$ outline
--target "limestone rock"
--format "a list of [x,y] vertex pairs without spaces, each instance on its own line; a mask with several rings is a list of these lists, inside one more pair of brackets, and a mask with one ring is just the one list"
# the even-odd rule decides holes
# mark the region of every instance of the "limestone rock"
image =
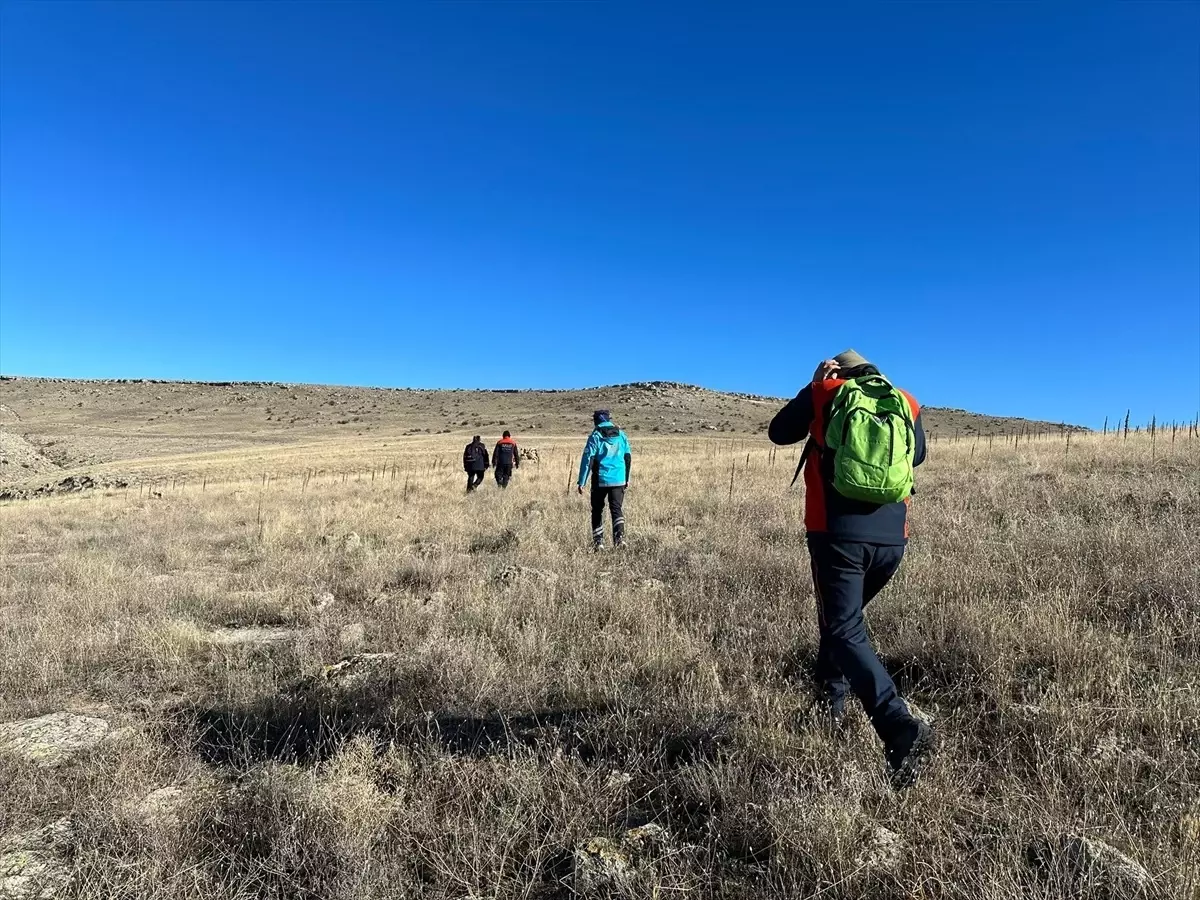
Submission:
[[1073,873],[1079,878],[1091,882],[1105,883],[1127,891],[1141,890],[1147,886],[1151,879],[1147,870],[1129,856],[1104,842],[1081,835],[1073,834],[1064,836],[1061,842],[1064,860]]
[[1103,888],[1108,893],[1120,896],[1141,896],[1149,886],[1151,879],[1146,869],[1126,854],[1102,841],[1079,834],[1066,834],[1053,838],[1039,840],[1029,849],[1028,856],[1030,863],[1054,879],[1065,877],[1077,890]]
[[50,900],[59,896],[66,887],[70,877],[65,858],[73,843],[73,826],[65,817],[44,827],[12,835],[0,840],[0,900]]
[[856,858],[856,864],[866,869],[893,872],[897,871],[902,863],[904,852],[904,843],[900,835],[880,825],[874,825],[866,836],[862,848]]
[[258,644],[265,644],[289,640],[298,636],[300,632],[296,629],[277,627],[231,627],[214,629],[207,634],[208,639],[213,643],[223,645]]
[[347,657],[336,663],[326,667],[321,676],[327,684],[343,689],[355,688],[371,678],[386,670],[397,654],[390,652],[380,652],[378,653],[361,653]]
[[575,851],[575,871],[577,886],[583,890],[597,889],[628,888],[635,880],[639,871],[630,857],[617,842],[605,837],[594,837],[582,843]]
[[179,824],[179,813],[186,799],[183,789],[176,786],[168,786],[151,791],[137,806],[137,819],[149,827],[171,828]]
[[506,584],[513,584],[521,582],[537,582],[547,585],[554,585],[558,579],[558,574],[520,565],[506,565],[497,575],[498,580]]
[[78,752],[95,746],[103,740],[109,729],[109,723],[103,719],[64,712],[60,712],[0,725],[0,751],[20,756],[41,766],[49,767],[59,765]]
[[584,890],[627,890],[636,886],[638,882],[654,877],[657,859],[673,847],[669,833],[659,825],[651,823],[626,830],[618,840],[601,836],[588,839],[577,845],[574,856],[577,888]]

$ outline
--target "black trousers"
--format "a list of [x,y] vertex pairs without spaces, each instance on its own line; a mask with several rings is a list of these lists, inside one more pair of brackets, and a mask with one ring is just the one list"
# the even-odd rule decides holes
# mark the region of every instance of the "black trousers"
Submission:
[[495,479],[498,485],[503,488],[507,487],[511,478],[513,471],[513,466],[498,465],[494,467],[494,473]]
[[470,492],[475,490],[483,481],[485,474],[485,470],[467,471],[467,491]]
[[591,495],[591,518],[593,545],[602,546],[604,537],[604,508],[607,500],[611,516],[614,546],[622,544],[624,535],[623,503],[626,486],[602,486],[593,484]]
[[810,535],[808,541],[815,589],[820,639],[815,675],[828,700],[843,698],[848,688],[858,697],[878,734],[887,743],[909,726],[912,716],[899,696],[893,681],[870,642],[864,618],[864,609],[883,589],[899,568],[905,547],[839,540],[820,535]]

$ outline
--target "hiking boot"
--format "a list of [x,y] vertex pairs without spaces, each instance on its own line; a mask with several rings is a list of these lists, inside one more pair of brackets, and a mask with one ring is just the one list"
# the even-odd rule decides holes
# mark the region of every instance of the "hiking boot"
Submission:
[[910,729],[887,746],[885,753],[890,770],[893,787],[898,790],[912,786],[918,779],[934,751],[934,731],[928,723],[920,719],[914,718]]
[[604,544],[601,542],[595,542],[592,546],[592,552],[599,553],[604,551]]
[[845,694],[839,695],[824,695],[818,700],[819,705],[823,710],[831,727],[836,730],[840,730],[846,726],[846,699]]

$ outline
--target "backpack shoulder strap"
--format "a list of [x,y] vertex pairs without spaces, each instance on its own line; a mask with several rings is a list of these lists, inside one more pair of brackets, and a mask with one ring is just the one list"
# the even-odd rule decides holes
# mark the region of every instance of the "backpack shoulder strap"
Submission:
[[799,478],[801,473],[810,454],[819,451],[816,441],[810,436],[802,452],[794,475],[789,487],[793,487]]

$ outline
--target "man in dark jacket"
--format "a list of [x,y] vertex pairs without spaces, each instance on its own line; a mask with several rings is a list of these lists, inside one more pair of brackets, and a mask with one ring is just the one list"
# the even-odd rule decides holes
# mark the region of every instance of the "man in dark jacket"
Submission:
[[[879,374],[878,369],[851,349],[819,364],[812,381],[772,419],[768,435],[775,444],[786,445],[808,440],[803,456],[806,493],[806,530],[817,604],[820,639],[815,675],[834,722],[841,720],[848,686],[861,701],[884,747],[897,786],[912,784],[933,748],[933,733],[928,723],[914,716],[899,696],[895,684],[870,643],[863,615],[865,607],[886,585],[900,565],[907,539],[907,500],[880,505],[843,497],[834,487],[834,454],[825,447],[825,431],[834,394],[849,379]],[[915,434],[913,465],[919,465],[925,460],[926,446],[918,402],[902,391],[911,408]]]
[[517,444],[511,437],[510,432],[505,430],[501,439],[495,446],[492,455],[492,464],[496,481],[501,488],[506,488],[510,481],[514,468],[519,468],[519,454]]
[[483,482],[484,474],[490,465],[488,451],[478,435],[465,447],[463,458],[463,464],[464,470],[467,474],[467,493],[472,492]]

